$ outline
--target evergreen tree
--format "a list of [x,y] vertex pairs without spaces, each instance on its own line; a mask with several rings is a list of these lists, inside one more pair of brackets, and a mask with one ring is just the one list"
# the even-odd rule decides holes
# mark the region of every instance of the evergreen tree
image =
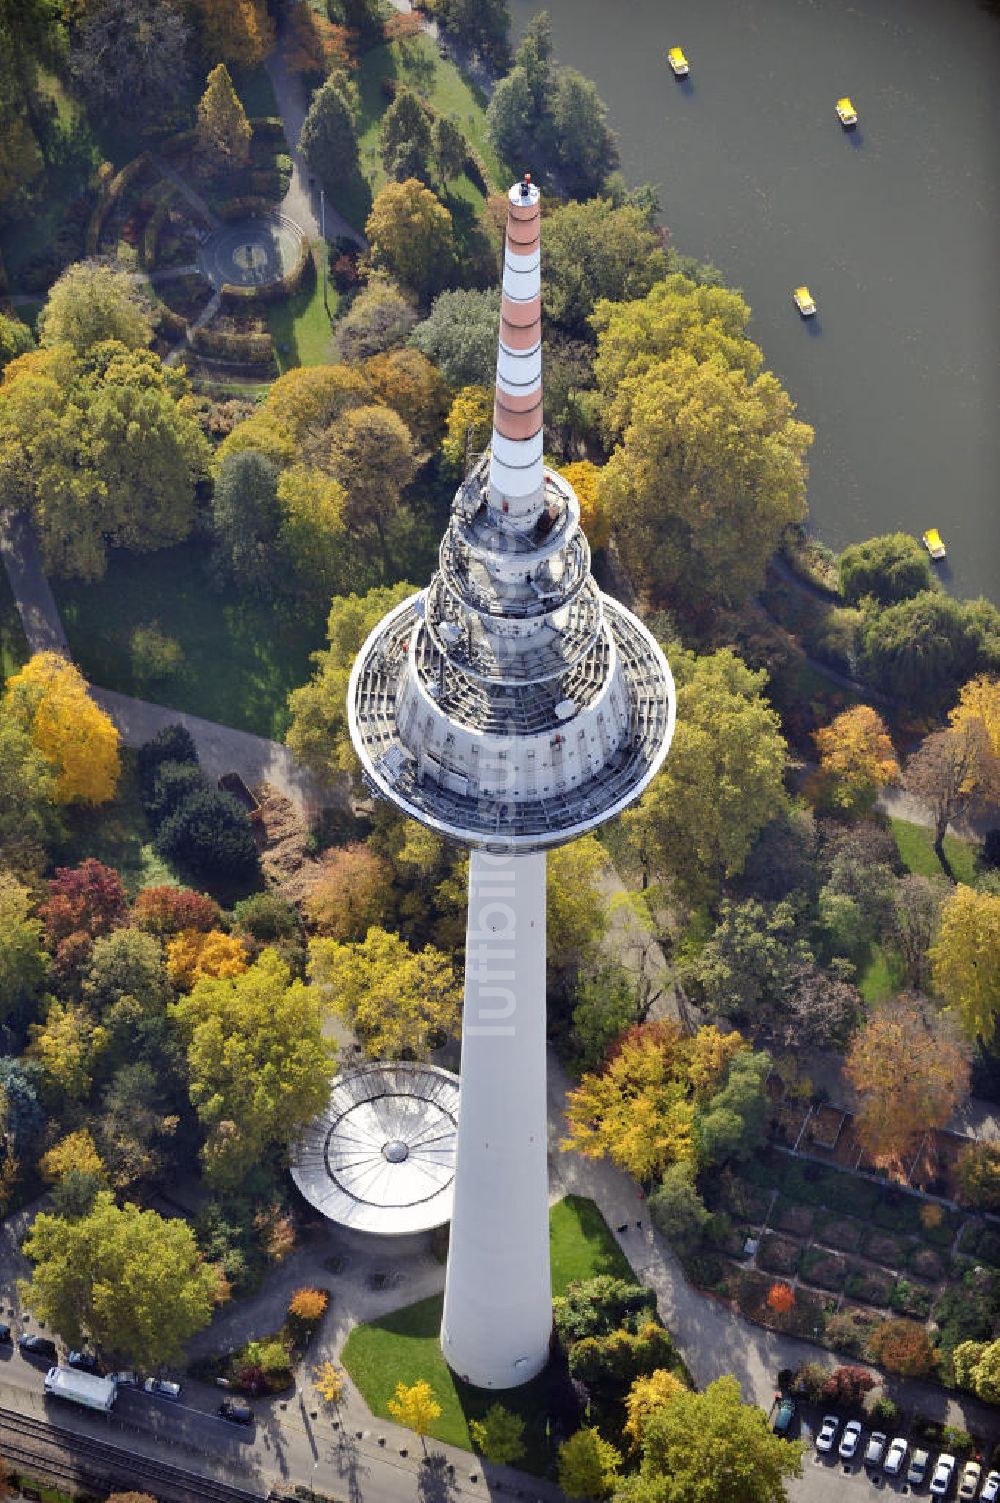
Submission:
[[302,127],[299,146],[310,168],[329,191],[358,171],[358,145],[353,112],[336,76],[331,76],[315,93]]
[[245,110],[235,90],[228,70],[224,63],[219,63],[208,75],[206,88],[198,105],[197,128],[199,146],[208,169],[242,168],[249,161],[251,130]]
[[433,152],[431,124],[427,112],[418,97],[410,89],[400,89],[384,117],[380,135],[380,156],[387,175],[400,183],[413,177],[428,185],[431,176],[429,163]]

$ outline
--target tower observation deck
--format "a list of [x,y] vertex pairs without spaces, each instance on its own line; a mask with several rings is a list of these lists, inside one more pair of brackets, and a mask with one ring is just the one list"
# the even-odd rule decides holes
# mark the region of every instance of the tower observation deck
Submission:
[[599,826],[637,798],[662,764],[673,732],[675,701],[670,669],[654,638],[633,614],[601,593],[594,582],[577,499],[569,483],[543,465],[543,435],[539,191],[527,178],[510,189],[492,443],[458,488],[431,585],[394,609],[368,637],[354,665],[347,699],[352,738],[371,789],[429,827],[472,848],[457,1167],[442,1342],[452,1368],[473,1383],[502,1389],[531,1379],[546,1361],[551,1320],[548,1261],[545,1108],[545,851]]

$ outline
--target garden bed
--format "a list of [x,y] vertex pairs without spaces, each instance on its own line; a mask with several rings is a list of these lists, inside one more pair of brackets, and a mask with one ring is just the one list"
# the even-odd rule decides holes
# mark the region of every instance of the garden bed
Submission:
[[808,1250],[800,1260],[800,1276],[808,1282],[820,1288],[836,1292],[843,1288],[848,1268],[846,1259],[836,1253],[828,1252],[824,1249],[814,1247]]
[[845,1291],[852,1299],[877,1308],[886,1308],[896,1281],[891,1272],[870,1267],[860,1264],[852,1264],[845,1285]]
[[863,1223],[849,1216],[832,1215],[821,1218],[816,1229],[816,1240],[827,1246],[847,1252],[857,1251],[865,1228]]
[[778,1230],[803,1238],[808,1238],[812,1236],[816,1215],[815,1211],[808,1207],[779,1200],[772,1214],[772,1222]]
[[789,1275],[794,1275],[798,1268],[802,1249],[798,1242],[776,1233],[767,1233],[763,1238],[757,1254],[758,1266],[771,1272]]
[[894,1268],[900,1266],[904,1260],[903,1246],[899,1239],[877,1227],[867,1227],[862,1240],[860,1249],[864,1256],[875,1262]]

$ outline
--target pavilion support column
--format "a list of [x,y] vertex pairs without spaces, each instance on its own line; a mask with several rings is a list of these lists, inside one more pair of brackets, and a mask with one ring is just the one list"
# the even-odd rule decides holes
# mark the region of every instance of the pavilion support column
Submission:
[[545,973],[546,853],[492,855],[475,848],[471,851],[459,1118],[454,1197],[441,1340],[446,1361],[459,1376],[478,1387],[503,1389],[529,1382],[547,1363],[552,1320],[548,1214]]

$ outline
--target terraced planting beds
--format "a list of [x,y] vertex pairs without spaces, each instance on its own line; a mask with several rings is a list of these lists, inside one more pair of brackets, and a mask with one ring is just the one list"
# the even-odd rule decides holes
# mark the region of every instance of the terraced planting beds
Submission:
[[[744,1167],[741,1175],[725,1174],[708,1190],[714,1236],[688,1263],[694,1281],[731,1300],[750,1318],[769,1327],[813,1339],[854,1357],[865,1358],[868,1335],[882,1321],[903,1317],[927,1326],[939,1351],[937,1377],[946,1384],[952,1381],[950,1354],[961,1340],[991,1337],[1000,1318],[1000,1223],[928,1200],[897,1187],[772,1148]],[[767,1297],[776,1282],[791,1286],[796,1298],[789,1311],[774,1311]]]

